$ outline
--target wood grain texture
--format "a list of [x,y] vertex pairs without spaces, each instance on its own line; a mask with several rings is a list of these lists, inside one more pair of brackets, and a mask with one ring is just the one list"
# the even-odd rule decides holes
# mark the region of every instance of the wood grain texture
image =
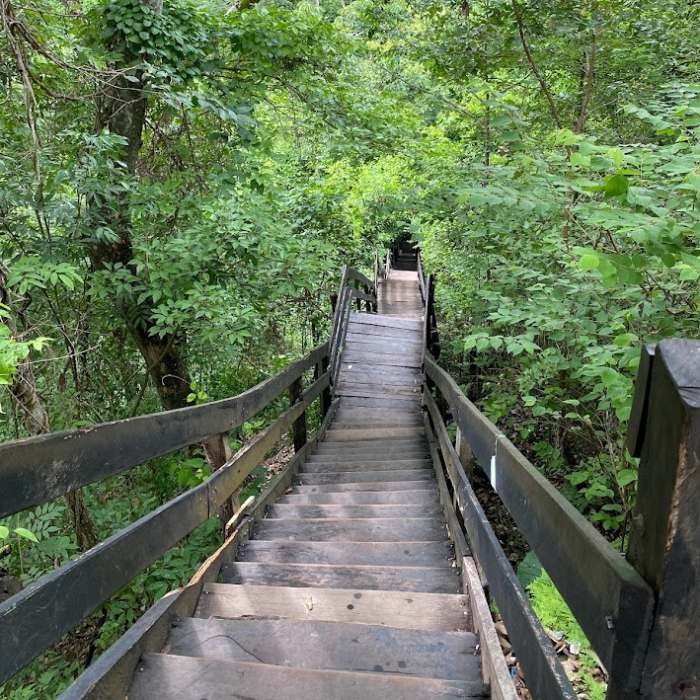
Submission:
[[432,593],[459,593],[460,589],[456,572],[446,564],[436,567],[412,567],[352,565],[344,564],[335,565],[268,562],[229,562],[222,567],[220,579],[221,583],[288,586],[299,587],[354,588],[370,590],[409,591]]
[[186,618],[176,622],[172,629],[164,652],[184,656],[215,658],[225,661],[247,661],[303,668],[390,673],[402,676],[478,681],[481,674],[475,634],[468,632],[436,632],[396,629],[372,625],[314,621],[260,619],[254,620],[238,620]]
[[283,698],[290,700],[356,700],[360,697],[381,697],[387,700],[426,700],[432,698],[458,698],[483,697],[482,683],[415,678],[386,674],[289,668],[257,663],[235,662],[225,663],[217,659],[199,658],[154,654],[145,656],[140,665],[129,693],[129,700],[152,700],[157,697],[166,700],[193,700],[192,689],[196,688],[196,697],[211,700],[279,700]]
[[415,629],[457,631],[469,631],[470,617],[467,600],[463,595],[455,594],[401,592],[346,589],[335,589],[223,584],[208,584],[204,587],[195,616],[200,617],[223,617],[232,618],[253,616],[271,618],[349,622],[387,626],[402,629]]
[[376,542],[320,542],[272,540],[253,539],[246,542],[240,551],[239,560],[244,561],[279,562],[292,562],[316,564],[332,564],[410,567],[421,566],[433,567],[451,564],[453,560],[451,544],[445,538],[442,542],[406,541],[399,546],[394,543]]

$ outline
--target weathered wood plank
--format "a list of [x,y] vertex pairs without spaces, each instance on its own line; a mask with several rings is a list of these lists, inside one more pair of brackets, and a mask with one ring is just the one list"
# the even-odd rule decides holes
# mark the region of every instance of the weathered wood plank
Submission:
[[409,567],[425,566],[432,567],[450,564],[453,558],[450,541],[405,541],[399,546],[393,542],[322,542],[267,540],[256,539],[247,541],[239,551],[239,560],[244,561],[273,562],[291,562],[315,564],[358,565]]
[[[385,504],[304,504],[277,503],[269,507],[267,519],[294,518],[298,519],[307,518],[400,518],[412,513],[416,514],[416,509],[412,508],[405,503]],[[421,517],[436,516],[440,515],[441,511],[438,502],[423,504],[417,512]]]
[[455,476],[451,478],[458,506],[462,515],[471,548],[488,578],[490,589],[509,630],[514,649],[523,667],[530,692],[539,700],[575,700],[576,695],[545,632],[531,607],[527,594],[523,590],[508,559],[502,549],[461,466],[457,459]]
[[192,697],[193,682],[197,688],[197,696],[211,700],[231,700],[238,697],[247,700],[279,700],[283,698],[290,700],[355,700],[359,697],[381,697],[385,700],[427,700],[431,698],[460,698],[483,697],[483,687],[481,683],[424,679],[386,674],[288,668],[258,663],[236,662],[225,663],[218,659],[184,657],[150,653],[142,660],[129,693],[130,700],[151,700],[156,697],[166,700],[184,700]]
[[293,363],[278,374],[235,397],[207,404],[102,424],[89,428],[43,435],[0,445],[0,517],[59,497],[72,490],[121,472],[156,457],[203,440],[213,434],[228,432],[252,417],[288,388],[291,383],[328,354],[328,344],[324,343],[298,362]]
[[[396,481],[358,481],[338,482],[337,479],[329,483],[302,484],[295,487],[295,492],[312,494],[321,493],[368,491],[397,492],[404,490],[424,490],[432,492],[434,488],[434,480],[426,478],[416,480],[414,476],[413,481],[409,478]],[[420,471],[421,476],[426,472]]]
[[461,569],[464,582],[464,591],[469,600],[475,630],[478,634],[481,653],[483,680],[490,686],[491,700],[518,700],[514,684],[502,652],[488,603],[484,594],[477,568],[471,557],[464,557]]
[[393,317],[384,316],[380,314],[356,313],[352,313],[350,317],[350,322],[353,323],[373,325],[389,327],[402,328],[420,331],[421,327],[421,322],[417,320],[403,319],[397,319]]
[[341,398],[341,407],[383,407],[388,409],[395,408],[402,410],[407,408],[419,407],[420,403],[418,398],[414,399],[392,399],[384,397],[351,397],[347,396]]
[[416,338],[420,339],[415,330],[411,329],[395,328],[384,326],[380,326],[357,323],[351,321],[348,325],[348,334],[360,335],[364,337],[375,336],[387,339],[405,339],[410,342],[416,342]]
[[[632,631],[628,638],[642,641],[653,601],[651,589],[633,568],[571,504],[464,395],[451,377],[428,355],[425,362],[427,375],[434,382],[448,402],[464,436],[468,439],[476,461],[491,479],[492,484],[575,615],[604,664],[610,667],[613,657],[617,625]],[[640,651],[632,644],[626,650],[618,648],[616,654],[627,653],[630,666],[635,663]]]
[[418,470],[377,470],[369,472],[364,471],[356,472],[327,472],[319,474],[315,473],[303,473],[299,475],[301,485],[344,484],[353,483],[376,482],[384,483],[388,482],[421,481],[432,481],[434,477],[429,469],[420,469]]
[[341,504],[345,505],[398,504],[412,506],[427,506],[438,502],[437,495],[429,491],[421,490],[414,491],[386,492],[360,492],[320,493],[314,494],[291,492],[280,498],[276,503],[283,504],[304,505]]
[[431,469],[431,460],[419,459],[403,459],[381,460],[376,461],[368,460],[346,461],[338,462],[331,460],[324,462],[316,462],[307,464],[304,473],[352,472],[364,472],[398,470]]
[[260,524],[256,535],[264,539],[277,539],[311,541],[397,542],[406,541],[444,541],[446,534],[445,526],[439,519],[433,518],[405,517],[407,518],[377,518],[355,519],[343,518],[263,520]]
[[298,588],[270,586],[223,584],[213,583],[204,587],[195,616],[207,618],[212,616],[234,618],[248,616],[310,620],[364,623],[406,629],[460,631],[469,631],[470,617],[467,600],[462,594],[414,593],[349,589]]
[[358,440],[362,441],[377,440],[406,437],[418,437],[422,435],[422,431],[409,426],[409,427],[343,429],[339,429],[331,428],[326,435],[326,442],[346,442]]
[[356,588],[372,590],[409,591],[432,593],[459,593],[460,589],[455,570],[445,565],[438,567],[412,567],[337,565],[290,563],[230,562],[223,565],[220,577],[221,583],[268,585],[299,587]]
[[385,354],[384,355],[361,351],[347,351],[343,353],[343,362],[349,363],[366,364],[374,366],[381,366],[419,367],[422,365],[420,355],[414,354],[413,356],[397,357]]
[[165,653],[187,656],[215,658],[225,661],[246,661],[304,668],[374,672],[389,672],[393,674],[459,680],[476,680],[480,678],[479,657],[475,654],[476,636],[469,632],[436,632],[394,629],[374,625],[296,620],[244,619],[233,620],[188,618],[182,620],[172,629]]

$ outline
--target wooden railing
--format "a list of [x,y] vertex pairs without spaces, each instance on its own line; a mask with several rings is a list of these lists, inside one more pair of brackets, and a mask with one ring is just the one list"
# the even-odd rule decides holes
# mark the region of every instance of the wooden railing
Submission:
[[[543,700],[577,697],[556,655],[488,521],[467,476],[475,466],[480,467],[576,617],[608,673],[608,699],[694,697],[685,692],[698,692],[697,641],[693,628],[700,610],[700,531],[696,522],[700,492],[700,341],[663,340],[655,354],[651,347],[643,351],[628,442],[631,454],[641,456],[638,497],[628,558],[615,549],[468,398],[430,352],[431,332],[426,330],[423,397],[436,458],[443,466],[449,493],[462,522],[448,522],[457,549],[471,547],[509,632],[510,640],[523,668],[532,697]],[[430,283],[419,271],[426,309],[426,329],[434,324]],[[453,422],[457,428],[455,444],[450,438],[446,423]]]
[[373,282],[360,272],[345,265],[342,270],[339,288],[334,305],[334,317],[330,343],[330,354],[331,358],[330,375],[331,386],[335,386],[340,368],[340,358],[345,341],[350,314],[352,310],[352,300],[356,299],[357,309],[361,311],[363,301],[367,312],[376,311],[377,307],[376,287],[377,281]]
[[[178,496],[56,570],[46,574],[0,605],[0,638],[3,642],[3,652],[0,656],[0,684],[53,644],[208,518],[218,514],[224,525],[237,509],[236,494],[248,476],[286,432],[290,432],[297,457],[302,458],[309,444],[305,411],[318,399],[322,418],[328,414],[353,299],[359,309],[376,310],[376,284],[354,268],[343,267],[330,340],[275,375],[238,396],[202,405],[98,425],[90,428],[43,435],[0,445],[0,517],[61,497],[68,492],[121,473],[154,458],[196,444],[202,444],[213,471],[208,480]],[[289,408],[236,454],[231,454],[228,433],[259,413],[285,392],[289,395]],[[304,374],[314,370],[314,382],[304,388]]]

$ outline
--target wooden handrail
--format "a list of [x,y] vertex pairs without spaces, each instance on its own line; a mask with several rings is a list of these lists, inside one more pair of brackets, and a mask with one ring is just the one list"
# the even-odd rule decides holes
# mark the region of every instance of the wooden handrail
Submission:
[[48,434],[7,443],[0,445],[0,517],[49,501],[77,488],[119,473],[159,456],[202,441],[212,435],[227,432],[241,425],[273,401],[307,370],[321,363],[328,354],[329,345],[325,342],[300,360],[291,364],[279,373],[237,396],[201,405],[97,425],[89,428]]
[[425,389],[423,399],[430,421],[446,476],[450,480],[456,503],[461,513],[472,552],[481,566],[489,582],[489,588],[508,627],[510,640],[523,668],[532,697],[541,700],[575,700],[577,696],[570,683],[549,638],[531,607],[529,600],[499,542],[471,486],[455,449],[450,440],[443,420],[434,398],[429,391]]
[[[645,651],[654,599],[651,589],[636,571],[574,507],[464,395],[452,377],[427,353],[425,359],[426,376],[444,398],[461,433],[469,442],[475,461],[483,470],[576,617],[605,666],[627,667],[631,675],[639,671]],[[630,677],[630,687],[634,685],[635,679]]]
[[[76,559],[43,576],[0,605],[0,637],[13,653],[0,655],[0,684],[10,677],[73,628],[93,610],[104,602],[204,521],[216,514],[219,507],[226,502],[270,450],[329,385],[329,375],[327,371],[304,392],[301,399],[287,410],[271,425],[260,433],[203,483],[183,493],[97,545]],[[292,375],[312,366],[317,359],[318,349],[298,363]],[[286,370],[279,374],[290,378]]]

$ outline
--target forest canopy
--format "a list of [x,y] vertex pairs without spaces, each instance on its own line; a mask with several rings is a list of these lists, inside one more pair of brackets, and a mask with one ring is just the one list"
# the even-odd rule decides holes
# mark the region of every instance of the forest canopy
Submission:
[[[552,0],[385,0],[288,0],[0,0],[0,438],[7,440],[236,395],[326,338],[341,263],[365,269],[397,239],[417,242],[427,271],[434,273],[443,363],[468,394],[609,539],[624,548],[638,469],[623,445],[641,344],[672,336],[697,337],[700,267],[700,4],[679,0]],[[0,575],[10,586],[25,585],[206,475],[201,454],[182,454],[149,466],[0,522]],[[4,691],[12,700],[46,697],[65,685],[159,596],[182,581],[218,540],[215,522],[202,529],[111,602],[92,630],[52,651],[53,664],[33,667]],[[264,417],[240,431],[239,442],[264,423]]]

